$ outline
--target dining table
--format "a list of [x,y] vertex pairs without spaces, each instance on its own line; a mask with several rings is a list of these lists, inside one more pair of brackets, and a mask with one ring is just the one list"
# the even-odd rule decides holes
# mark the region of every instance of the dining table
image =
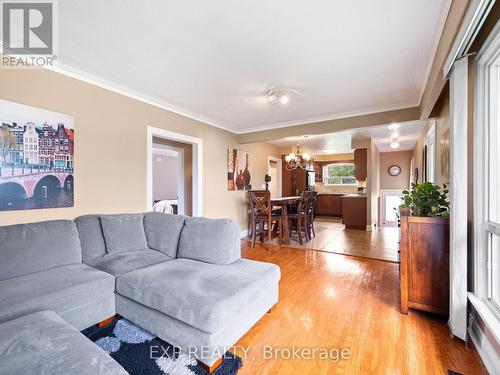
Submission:
[[273,207],[278,205],[281,209],[281,212],[283,224],[284,232],[284,242],[287,246],[289,243],[290,234],[288,217],[289,207],[293,206],[298,204],[302,196],[288,196],[286,197],[279,197],[271,198],[271,203]]

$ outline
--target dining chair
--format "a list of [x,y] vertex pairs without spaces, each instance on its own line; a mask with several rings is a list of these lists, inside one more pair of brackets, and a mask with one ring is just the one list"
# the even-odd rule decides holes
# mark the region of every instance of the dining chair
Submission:
[[307,219],[307,225],[308,235],[309,239],[316,236],[315,235],[314,223],[315,215],[315,203],[317,198],[317,194],[319,194],[315,191],[309,191],[308,194],[308,198]]
[[298,203],[296,207],[291,208],[288,214],[288,219],[296,231],[298,236],[299,242],[302,246],[303,242],[302,235],[303,231],[307,242],[309,240],[308,229],[308,205],[309,193],[308,191],[304,191],[301,196],[301,198]]
[[273,225],[277,225],[278,228],[279,244],[282,245],[282,230],[283,226],[281,209],[273,209],[271,201],[270,192],[266,190],[252,190],[248,192],[250,204],[252,248],[255,248],[256,238],[259,235],[262,243],[264,241],[264,237],[267,233],[269,249],[271,248],[272,243]]

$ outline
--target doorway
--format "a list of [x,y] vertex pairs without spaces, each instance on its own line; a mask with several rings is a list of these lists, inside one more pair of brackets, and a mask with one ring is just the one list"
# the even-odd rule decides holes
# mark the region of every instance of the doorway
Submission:
[[179,176],[183,175],[183,186],[178,180],[177,184],[178,198],[183,200],[182,209],[178,208],[180,214],[184,209],[184,214],[195,216],[202,216],[202,149],[203,143],[201,139],[153,127],[147,127],[147,197],[146,208],[151,211],[154,204],[154,169],[155,151],[161,150],[168,152],[172,155],[177,155],[177,169],[182,168],[182,172]]
[[399,207],[402,202],[402,190],[381,190],[380,213],[380,223],[381,227],[398,227],[398,213]]
[[269,190],[272,198],[278,197],[282,197],[282,160],[276,157],[268,156],[268,174],[271,178],[271,181],[269,183]]
[[162,202],[163,207],[168,208],[168,213],[183,215],[187,214],[190,208],[186,204],[185,198],[186,194],[186,182],[185,175],[184,156],[185,152],[183,148],[170,146],[159,143],[153,143],[153,203]]

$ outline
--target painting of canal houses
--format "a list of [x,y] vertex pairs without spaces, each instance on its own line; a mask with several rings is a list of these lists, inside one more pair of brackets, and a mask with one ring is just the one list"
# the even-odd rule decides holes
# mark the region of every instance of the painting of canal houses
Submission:
[[67,115],[4,100],[0,100],[0,211],[68,207],[74,206],[74,145],[75,141],[74,120],[72,116]]

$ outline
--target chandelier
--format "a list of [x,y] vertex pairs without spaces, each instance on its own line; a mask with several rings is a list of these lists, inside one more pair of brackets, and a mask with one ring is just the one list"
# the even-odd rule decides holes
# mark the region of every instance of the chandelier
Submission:
[[298,143],[296,147],[296,151],[289,154],[285,156],[285,161],[287,162],[286,169],[289,170],[294,170],[298,168],[307,169],[312,161],[311,155],[305,152],[303,154],[300,149],[300,143]]

